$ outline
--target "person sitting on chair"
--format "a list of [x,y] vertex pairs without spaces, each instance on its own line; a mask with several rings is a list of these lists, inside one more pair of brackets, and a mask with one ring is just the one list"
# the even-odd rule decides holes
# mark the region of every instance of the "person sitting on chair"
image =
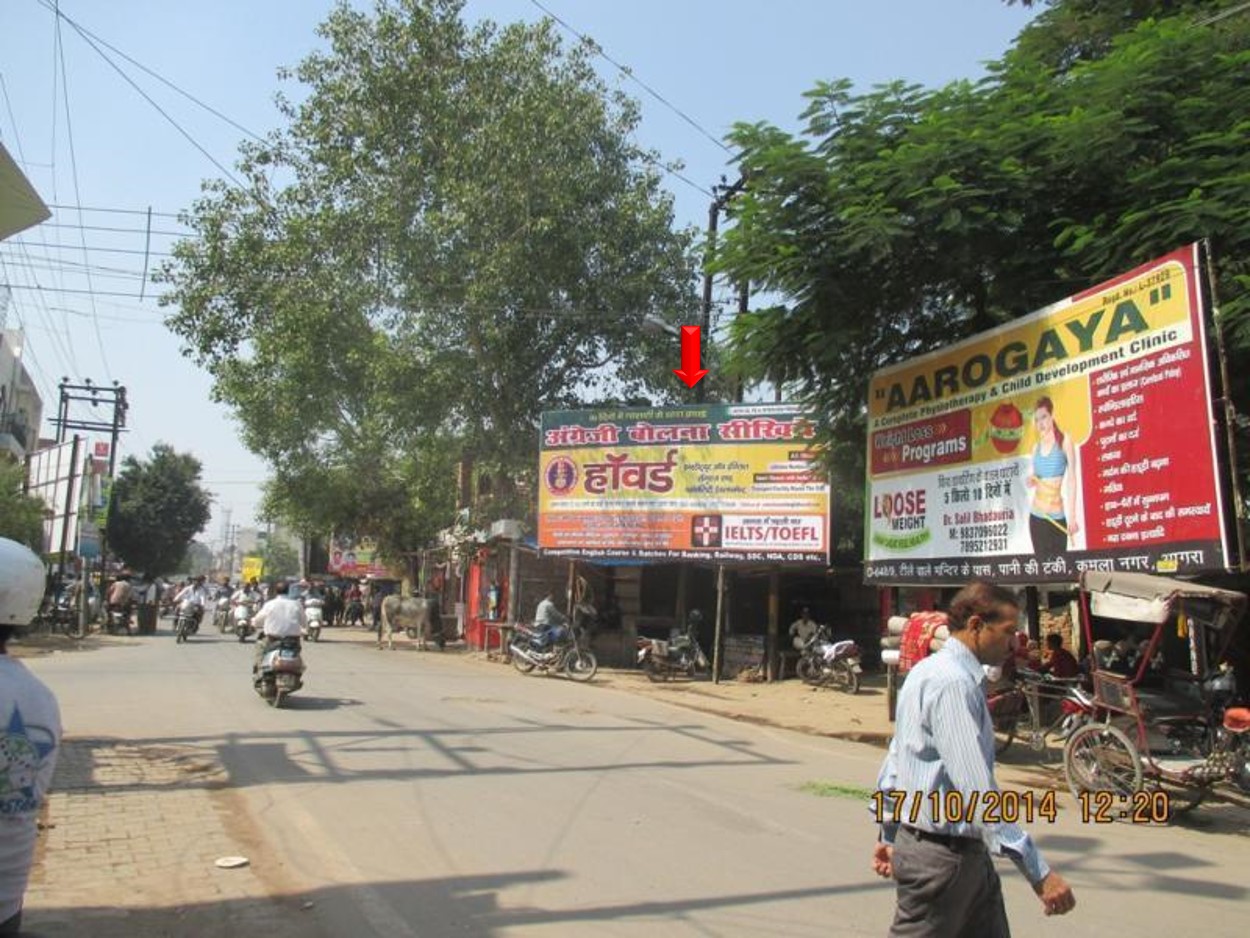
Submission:
[[802,608],[800,617],[789,626],[789,635],[791,636],[794,648],[798,651],[802,651],[807,643],[816,632],[819,626],[811,617],[811,609],[806,606]]

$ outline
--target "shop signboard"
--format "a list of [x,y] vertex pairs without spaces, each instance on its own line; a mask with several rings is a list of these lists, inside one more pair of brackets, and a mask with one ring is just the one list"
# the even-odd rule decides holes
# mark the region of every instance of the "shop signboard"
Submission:
[[815,429],[799,406],[781,403],[696,405],[659,409],[618,408],[544,413],[540,441],[538,545],[544,554],[588,559],[649,561],[694,559],[735,562],[828,563],[830,536],[828,479],[818,467],[812,445]]
[[1191,245],[1023,318],[875,374],[869,385],[866,526],[866,580],[883,583],[953,583],[978,576],[1009,583],[1073,582],[1083,568],[1190,575],[1229,567],[1223,486],[1211,400],[1198,245]]
[[332,575],[347,578],[393,578],[396,574],[381,560],[375,539],[367,536],[361,537],[348,533],[336,533],[331,536],[327,572]]

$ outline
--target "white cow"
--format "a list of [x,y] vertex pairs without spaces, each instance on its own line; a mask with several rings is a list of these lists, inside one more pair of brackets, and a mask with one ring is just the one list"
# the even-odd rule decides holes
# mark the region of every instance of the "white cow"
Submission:
[[426,650],[428,641],[433,639],[441,651],[445,645],[445,639],[442,631],[437,599],[394,595],[389,595],[383,599],[381,607],[381,622],[377,645],[380,649],[384,641],[389,649],[394,650],[394,631],[401,630],[416,641],[419,650]]

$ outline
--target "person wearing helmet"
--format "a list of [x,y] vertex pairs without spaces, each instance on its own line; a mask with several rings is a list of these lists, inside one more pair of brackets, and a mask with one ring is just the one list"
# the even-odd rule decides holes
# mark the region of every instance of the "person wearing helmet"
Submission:
[[17,935],[20,929],[23,899],[35,853],[38,814],[49,788],[58,755],[62,731],[58,702],[50,689],[18,661],[7,654],[7,644],[17,628],[29,624],[38,611],[44,593],[45,575],[42,562],[35,554],[19,543],[0,537],[0,935]]

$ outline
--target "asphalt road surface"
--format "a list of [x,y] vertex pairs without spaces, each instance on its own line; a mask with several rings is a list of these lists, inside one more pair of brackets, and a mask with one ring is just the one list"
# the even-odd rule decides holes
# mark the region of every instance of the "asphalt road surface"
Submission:
[[[325,642],[306,646],[307,683],[284,710],[270,709],[249,687],[253,648],[208,631],[177,647],[162,621],[162,635],[109,641],[91,653],[51,655],[27,662],[58,692],[67,734],[124,739],[158,747],[194,747],[219,762],[233,806],[232,834],[271,896],[303,907],[299,934],[410,936],[804,936],[883,935],[893,912],[893,889],[868,869],[875,828],[859,791],[872,786],[882,754],[877,748],[735,722],[620,691],[545,677],[522,676],[508,666],[452,654],[378,651],[358,633],[328,628]],[[1031,825],[1050,862],[1074,886],[1079,906],[1063,919],[1049,919],[1010,862],[1000,866],[1015,936],[1245,935],[1250,836],[1218,815],[1185,828],[1081,824],[1070,804],[1056,822]]]

